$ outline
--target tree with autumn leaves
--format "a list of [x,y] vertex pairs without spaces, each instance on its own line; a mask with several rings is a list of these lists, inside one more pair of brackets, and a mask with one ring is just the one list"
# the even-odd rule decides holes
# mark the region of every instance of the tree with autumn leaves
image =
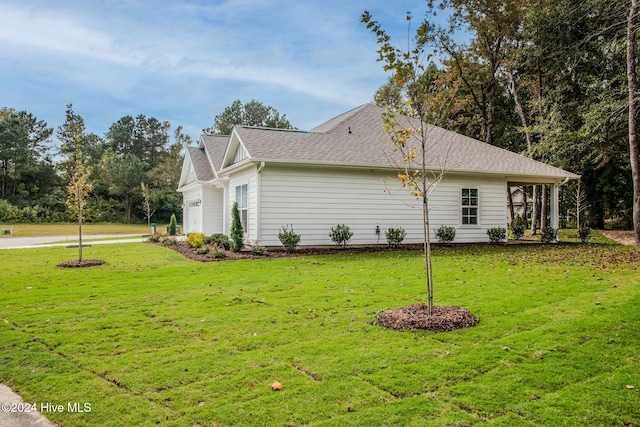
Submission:
[[78,256],[78,262],[83,262],[82,251],[83,246],[82,239],[83,211],[86,205],[90,193],[93,189],[93,185],[89,180],[89,171],[82,153],[82,148],[86,141],[86,132],[84,122],[81,116],[74,113],[71,104],[68,104],[66,112],[66,122],[58,128],[58,136],[61,140],[63,145],[63,151],[68,156],[64,162],[65,170],[69,176],[69,182],[66,188],[67,194],[66,205],[77,215],[78,223],[78,245],[79,249]]

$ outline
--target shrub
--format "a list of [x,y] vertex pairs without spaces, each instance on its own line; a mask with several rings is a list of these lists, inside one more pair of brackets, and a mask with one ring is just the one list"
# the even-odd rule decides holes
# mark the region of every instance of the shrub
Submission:
[[173,245],[177,244],[177,242],[175,238],[167,237],[168,236],[163,236],[163,238],[159,241],[163,244],[168,245]]
[[175,236],[177,231],[177,222],[175,214],[172,214],[170,220],[170,222],[168,228],[168,234],[172,236]]
[[190,233],[187,235],[186,242],[193,248],[197,248],[195,249],[202,247],[204,243],[205,235],[202,233],[195,232],[194,233]]
[[526,219],[519,215],[516,215],[514,219],[512,220],[511,225],[511,232],[515,240],[518,240],[524,236],[526,229],[528,225]]
[[295,252],[299,243],[301,239],[300,235],[295,233],[291,224],[287,226],[283,226],[278,234],[278,237],[281,243],[284,247],[287,252]]
[[265,247],[260,245],[259,242],[260,241],[256,241],[254,245],[252,245],[251,249],[251,253],[254,255],[262,256],[266,254],[266,249]]
[[511,232],[514,239],[517,240],[521,239],[524,236],[525,232],[525,228],[521,225],[512,225],[511,228]]
[[195,253],[201,255],[205,255],[209,253],[211,248],[205,245],[203,245],[201,246],[196,248]]
[[148,237],[148,241],[151,242],[160,242],[166,237],[160,234],[155,234],[157,235],[152,235]]
[[225,234],[217,233],[212,235],[205,238],[204,241],[205,244],[214,244],[221,248],[225,250],[230,250],[232,242]]
[[234,202],[232,209],[232,215],[231,238],[232,244],[231,249],[235,252],[239,252],[243,248],[244,244],[244,231],[243,229],[237,202]]
[[329,236],[334,243],[339,247],[346,248],[350,240],[353,235],[349,227],[343,224],[339,224],[331,228],[331,232]]
[[587,241],[591,239],[591,231],[590,227],[581,227],[578,229],[578,233],[580,240],[584,243],[589,242]]
[[209,256],[220,259],[220,258],[224,258],[226,257],[226,253],[218,248],[219,247],[213,247],[209,252]]
[[489,237],[490,242],[496,244],[503,243],[506,239],[507,233],[505,228],[499,227],[495,227],[497,228],[491,228],[487,230],[487,234]]
[[550,226],[546,226],[548,227],[544,227],[541,231],[541,234],[540,241],[545,244],[557,241],[558,231],[554,228]]
[[437,238],[440,243],[447,244],[453,242],[455,238],[456,233],[456,229],[454,227],[450,227],[442,225],[441,227],[437,229],[435,234]]
[[385,236],[388,243],[389,247],[396,248],[400,246],[404,239],[406,235],[406,231],[401,227],[397,228],[390,228],[385,232]]

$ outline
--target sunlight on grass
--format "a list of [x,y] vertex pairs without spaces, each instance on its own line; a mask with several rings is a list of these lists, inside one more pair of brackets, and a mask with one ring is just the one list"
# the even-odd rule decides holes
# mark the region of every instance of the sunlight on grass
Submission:
[[[310,425],[472,425],[486,423],[501,425],[640,425],[639,411],[640,281],[638,272],[640,252],[635,248],[609,244],[578,244],[448,248],[434,252],[436,305],[461,305],[482,319],[477,327],[439,334],[416,331],[390,331],[371,323],[377,312],[425,300],[421,253],[404,251],[220,262],[200,263],[187,260],[174,251],[151,244],[130,243],[115,245],[98,245],[86,248],[86,257],[108,261],[107,265],[85,269],[59,269],[55,265],[76,255],[65,247],[3,251],[0,314],[0,380],[19,391],[29,402],[91,402],[92,412],[46,414],[52,421],[68,426],[135,425]],[[280,391],[271,391],[272,381],[283,383]]]

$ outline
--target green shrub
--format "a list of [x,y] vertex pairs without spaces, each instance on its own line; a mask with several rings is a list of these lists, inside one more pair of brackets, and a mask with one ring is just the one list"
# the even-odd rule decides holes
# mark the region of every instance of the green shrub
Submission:
[[512,235],[515,240],[518,240],[524,237],[525,232],[525,228],[523,226],[519,225],[512,225],[511,227],[511,231]]
[[215,246],[211,248],[209,252],[209,256],[219,259],[224,258],[226,257],[226,253],[222,250],[216,246]]
[[230,250],[232,241],[224,234],[220,233],[216,233],[210,236],[204,238],[204,244],[214,244],[226,250]]
[[195,232],[193,233],[189,233],[187,236],[186,240],[187,244],[193,248],[199,248],[203,246],[204,244],[205,235],[202,233]]
[[512,221],[510,226],[512,235],[515,240],[518,240],[523,237],[528,226],[527,220],[520,215],[516,215]]
[[172,236],[175,236],[177,232],[177,220],[175,214],[172,214],[170,220],[170,222],[168,228],[168,234]]
[[353,235],[349,227],[343,224],[339,224],[331,228],[331,232],[329,236],[336,246],[343,248],[346,248]]
[[232,209],[232,215],[231,238],[232,243],[231,247],[232,251],[237,252],[241,251],[244,245],[244,231],[243,229],[237,202],[234,202]]
[[295,252],[299,243],[301,239],[300,235],[295,233],[291,224],[287,226],[283,226],[278,234],[278,237],[281,243],[284,247],[287,252]]
[[401,227],[397,228],[390,228],[385,232],[385,236],[388,244],[390,248],[396,248],[400,246],[406,236],[406,231]]
[[506,229],[501,227],[497,227],[495,228],[491,228],[487,230],[487,234],[489,237],[490,242],[495,244],[502,243],[506,240],[507,234]]
[[259,241],[256,241],[254,245],[251,246],[251,253],[254,255],[262,256],[266,254],[266,247],[263,246],[259,244]]
[[201,255],[205,255],[209,253],[210,251],[210,247],[205,245],[203,245],[201,246],[196,248],[195,253]]
[[453,242],[455,238],[456,232],[456,228],[442,225],[441,227],[437,229],[435,233],[436,237],[440,243],[447,244]]
[[554,228],[550,226],[548,226],[543,228],[542,227],[540,241],[545,244],[555,242],[557,241],[558,231]]
[[578,229],[578,233],[580,240],[584,243],[588,242],[591,238],[591,231],[590,227],[581,227]]

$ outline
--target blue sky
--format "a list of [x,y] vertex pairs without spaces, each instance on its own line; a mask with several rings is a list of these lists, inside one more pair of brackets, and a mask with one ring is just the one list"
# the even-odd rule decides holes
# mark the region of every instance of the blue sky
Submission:
[[256,99],[287,115],[293,126],[307,130],[339,114],[371,100],[375,91],[387,78],[377,58],[375,36],[358,21],[364,9],[370,11],[399,45],[407,42],[406,11],[412,11],[416,25],[425,16],[425,0],[235,0],[215,1],[193,0],[176,1],[164,0],[3,0],[0,4],[0,106],[29,111],[55,128],[64,123],[65,106],[72,102],[75,112],[84,118],[88,130],[102,136],[113,122],[125,115],[143,114],[184,127],[186,133],[197,139],[202,129],[211,126],[214,118],[236,99],[246,102]]

